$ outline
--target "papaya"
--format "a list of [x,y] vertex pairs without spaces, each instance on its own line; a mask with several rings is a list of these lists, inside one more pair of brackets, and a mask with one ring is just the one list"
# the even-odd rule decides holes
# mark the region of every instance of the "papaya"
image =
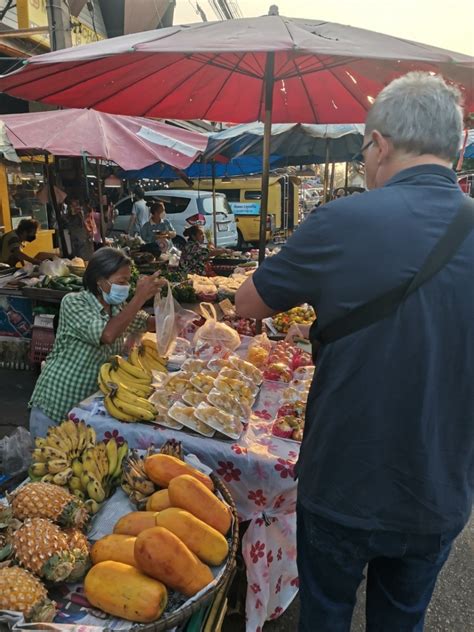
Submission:
[[173,533],[167,529],[159,526],[142,531],[136,539],[134,553],[139,568],[148,575],[164,583],[167,587],[179,592],[188,597],[193,596],[213,580],[213,576],[209,567],[201,562],[195,554]]
[[133,566],[136,566],[134,555],[134,548],[136,537],[122,534],[111,534],[102,538],[94,543],[91,549],[91,558],[93,564],[109,560],[119,562]]
[[158,513],[155,520],[157,526],[163,527],[174,533],[203,563],[213,566],[218,566],[224,561],[228,554],[228,545],[227,541],[221,533],[187,511],[179,508],[168,508]]
[[144,464],[144,468],[147,475],[156,485],[163,488],[167,488],[172,479],[181,475],[186,474],[195,478],[213,492],[214,486],[210,477],[175,457],[163,454],[156,454],[146,458]]
[[226,535],[230,528],[232,519],[230,508],[221,501],[206,487],[201,482],[189,475],[182,475],[171,480],[168,489],[171,505],[185,510],[189,512],[224,535]]
[[156,512],[150,511],[134,511],[136,512],[131,512],[121,517],[115,525],[113,530],[114,534],[121,534],[133,536],[137,536],[142,531],[151,527],[155,526],[155,518]]
[[168,493],[167,489],[163,489],[154,493],[147,499],[146,506],[146,510],[155,512],[163,510],[171,507]]
[[167,604],[167,589],[162,583],[142,573],[135,567],[114,561],[104,561],[93,566],[86,576],[84,582],[85,596],[93,606],[109,614],[131,621],[142,623],[153,622],[160,618]]

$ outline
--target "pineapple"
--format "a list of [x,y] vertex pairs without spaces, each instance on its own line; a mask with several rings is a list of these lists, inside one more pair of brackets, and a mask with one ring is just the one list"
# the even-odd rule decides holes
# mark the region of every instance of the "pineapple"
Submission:
[[74,556],[75,562],[73,569],[67,580],[69,582],[75,582],[81,580],[89,569],[91,565],[90,550],[90,546],[84,533],[78,529],[74,528],[70,528],[63,531],[68,541],[69,549]]
[[5,567],[0,569],[0,609],[22,612],[27,622],[52,622],[55,616],[56,610],[56,604],[48,598],[46,589],[42,582],[28,571],[18,567]]
[[0,504],[0,563],[10,558],[12,554],[11,537],[12,533],[21,526],[21,522],[13,518],[11,508],[4,505]]
[[34,518],[27,521],[17,530],[12,535],[12,544],[15,557],[21,566],[41,577],[53,582],[65,581],[69,576],[74,568],[75,560],[74,555],[71,553],[67,537],[58,526],[43,518]]
[[86,524],[89,514],[82,501],[72,495],[64,489],[54,484],[39,482],[32,482],[21,487],[9,498],[12,508],[14,517],[20,520],[37,517],[49,519],[65,527],[73,526],[81,528]]

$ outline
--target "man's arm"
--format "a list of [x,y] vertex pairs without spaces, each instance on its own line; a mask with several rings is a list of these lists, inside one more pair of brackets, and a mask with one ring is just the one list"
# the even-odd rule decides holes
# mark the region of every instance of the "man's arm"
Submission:
[[278,311],[271,308],[263,301],[258,292],[251,277],[249,277],[242,285],[237,292],[235,298],[235,305],[237,314],[242,317],[249,318],[263,319],[278,313]]

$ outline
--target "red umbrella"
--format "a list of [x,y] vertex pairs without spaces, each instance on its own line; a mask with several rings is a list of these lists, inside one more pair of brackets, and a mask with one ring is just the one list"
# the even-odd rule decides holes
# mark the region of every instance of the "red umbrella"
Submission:
[[208,140],[205,135],[180,129],[167,124],[143,118],[108,114],[93,110],[67,109],[41,112],[7,115],[0,115],[0,119],[4,124],[10,142],[17,151],[42,151],[59,156],[79,156],[83,155],[110,160],[119,165],[125,170],[140,169],[158,162],[162,162],[178,169],[185,169],[206,149]]
[[0,79],[0,89],[16,97],[72,107],[93,107],[104,111],[165,118],[202,118],[221,121],[246,122],[265,119],[265,131],[261,215],[261,257],[264,253],[268,194],[268,176],[271,122],[332,123],[361,122],[378,92],[395,77],[414,69],[439,73],[462,86],[468,111],[474,110],[474,59],[469,56],[361,29],[315,20],[294,19],[271,15],[262,17],[173,27],[125,36],[31,58],[19,71]]

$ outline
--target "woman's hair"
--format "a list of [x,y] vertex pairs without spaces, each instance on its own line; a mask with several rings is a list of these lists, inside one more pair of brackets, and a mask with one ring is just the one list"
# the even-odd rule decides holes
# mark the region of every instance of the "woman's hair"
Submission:
[[160,201],[161,202],[154,202],[150,207],[150,214],[160,213],[160,214],[166,211],[164,203]]
[[39,229],[39,223],[37,220],[33,219],[24,219],[19,222],[19,223],[16,229],[17,234],[28,232]]
[[99,294],[99,289],[97,283],[99,279],[109,277],[123,267],[131,264],[131,260],[120,250],[109,247],[104,247],[93,254],[88,264],[83,277],[83,287],[95,295]]
[[202,231],[202,229],[197,225],[192,225],[183,231],[183,236],[187,238],[196,238]]

